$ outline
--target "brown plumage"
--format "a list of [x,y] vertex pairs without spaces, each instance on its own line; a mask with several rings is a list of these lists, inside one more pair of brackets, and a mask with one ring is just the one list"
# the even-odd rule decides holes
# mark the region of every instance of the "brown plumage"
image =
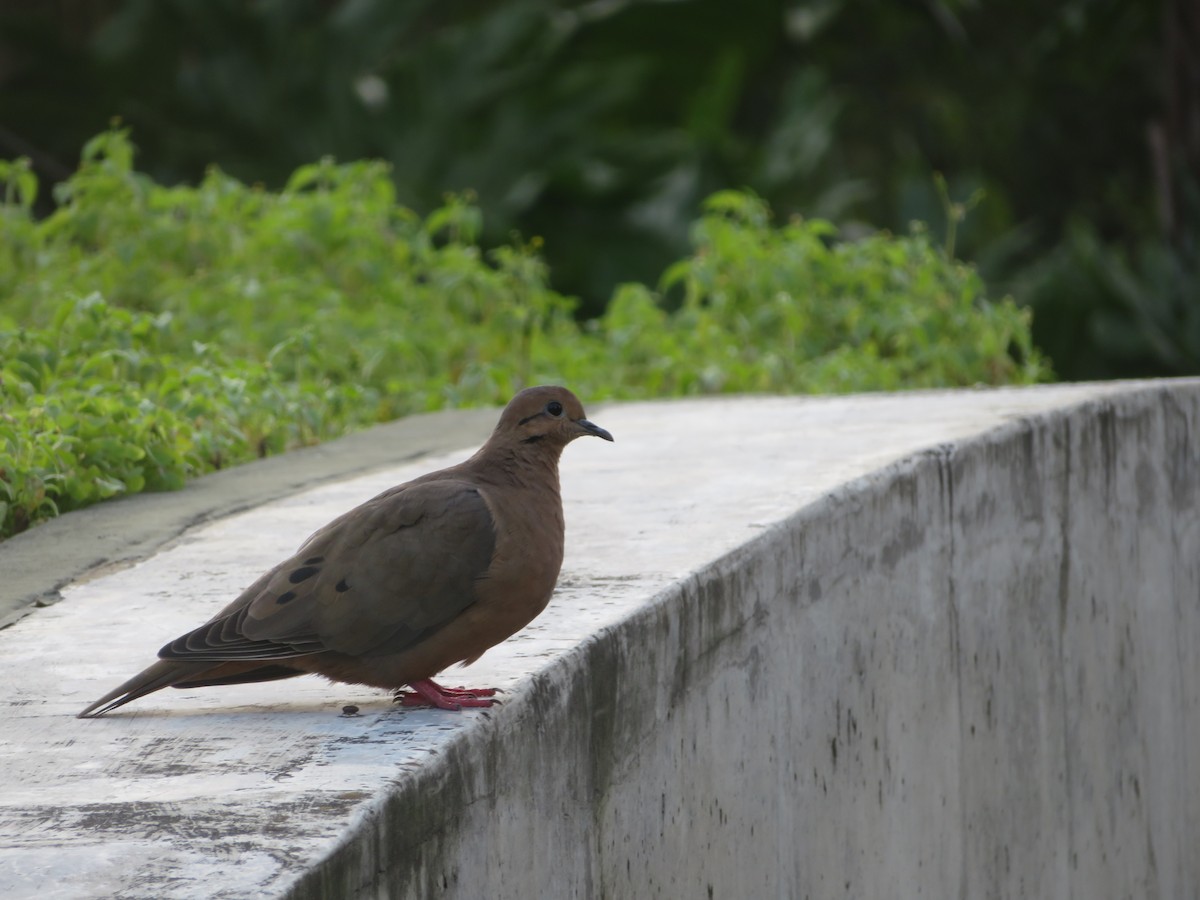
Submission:
[[488,442],[469,460],[392,488],[339,517],[312,535],[293,556],[266,573],[210,621],[161,648],[158,661],[80,712],[80,718],[100,715],[163,687],[186,688],[256,682],[316,673],[332,680],[398,690],[407,685],[417,693],[397,696],[406,704],[426,703],[444,708],[490,705],[492,690],[445,690],[429,679],[456,662],[468,663],[530,622],[549,602],[563,558],[564,525],[557,468],[562,449],[577,436],[592,435],[611,441],[611,434],[587,420],[579,400],[564,387],[546,386],[523,390],[508,404]]

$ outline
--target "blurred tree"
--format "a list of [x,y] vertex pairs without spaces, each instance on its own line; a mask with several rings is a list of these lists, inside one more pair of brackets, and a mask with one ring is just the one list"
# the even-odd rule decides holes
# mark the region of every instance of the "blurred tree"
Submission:
[[[977,262],[988,280],[1037,307],[1036,336],[1066,376],[1198,371],[1200,351],[1180,336],[1196,300],[1196,110],[1197,15],[1192,0],[1012,0],[1006,4],[973,0],[744,0],[510,0],[506,3],[366,0],[97,0],[10,0],[0,11],[0,151],[28,155],[50,179],[71,170],[80,144],[117,114],[132,126],[144,169],[162,181],[195,180],[211,161],[238,177],[278,187],[293,169],[322,155],[391,161],[400,201],[430,211],[447,191],[472,190],[486,214],[486,240],[498,242],[512,229],[544,235],[554,286],[582,297],[581,313],[597,316],[620,280],[650,280],[687,251],[687,230],[702,197],[721,187],[751,186],[779,212],[833,218],[849,235],[880,227],[903,231],[914,218],[948,229],[956,203],[979,199],[955,233],[956,252]],[[1177,345],[1169,351],[1156,334],[1165,328]],[[946,196],[939,194],[934,172],[945,174]],[[1088,262],[1111,261],[1122,274]]]

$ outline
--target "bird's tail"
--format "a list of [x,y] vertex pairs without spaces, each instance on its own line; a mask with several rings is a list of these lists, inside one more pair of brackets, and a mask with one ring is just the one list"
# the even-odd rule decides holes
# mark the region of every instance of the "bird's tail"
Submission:
[[176,684],[213,667],[213,662],[185,662],[170,660],[159,660],[102,697],[77,714],[78,718],[96,717],[162,688]]
[[78,719],[100,716],[131,701],[166,687],[188,688],[261,682],[293,677],[304,674],[306,670],[277,663],[265,663],[259,660],[213,661],[160,660],[131,678],[77,714]]

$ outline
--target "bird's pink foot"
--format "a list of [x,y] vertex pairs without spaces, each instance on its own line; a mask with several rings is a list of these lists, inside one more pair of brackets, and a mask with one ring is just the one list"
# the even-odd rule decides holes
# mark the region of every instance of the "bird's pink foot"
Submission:
[[469,689],[461,687],[455,688],[445,688],[427,678],[409,683],[412,691],[398,691],[394,699],[397,704],[406,707],[422,707],[431,706],[436,708],[456,711],[464,708],[475,708],[490,707],[496,702],[493,698],[497,691],[489,688]]

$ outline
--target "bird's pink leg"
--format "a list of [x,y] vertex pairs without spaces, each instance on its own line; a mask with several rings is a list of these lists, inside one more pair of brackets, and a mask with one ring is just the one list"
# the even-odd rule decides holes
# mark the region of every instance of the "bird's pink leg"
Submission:
[[396,694],[395,702],[406,707],[432,706],[437,708],[457,711],[464,707],[490,707],[496,702],[493,698],[497,690],[488,688],[477,689],[455,688],[444,688],[430,679],[422,679],[408,683],[414,692],[401,691]]

